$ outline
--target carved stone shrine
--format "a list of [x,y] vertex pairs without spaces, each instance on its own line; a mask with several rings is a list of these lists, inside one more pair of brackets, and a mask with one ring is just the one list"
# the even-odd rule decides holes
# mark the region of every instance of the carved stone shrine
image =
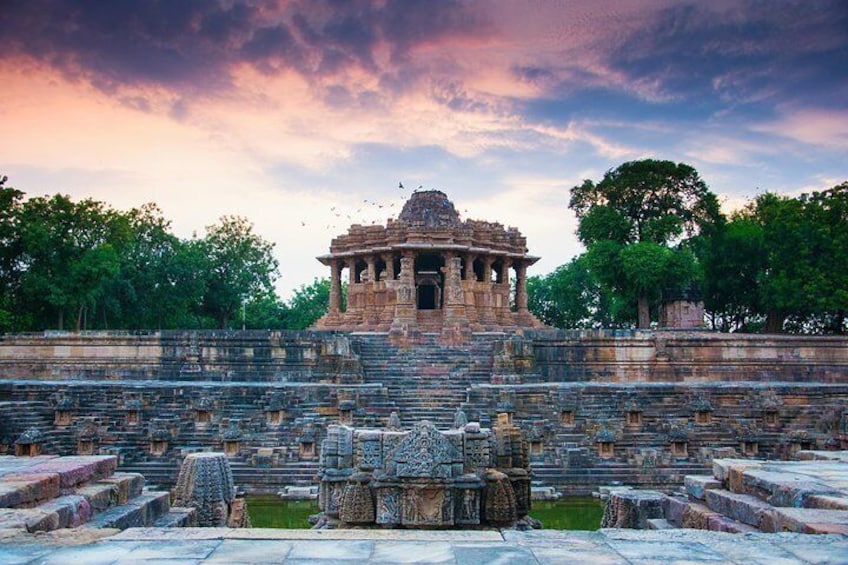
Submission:
[[[502,224],[473,220],[461,221],[453,203],[439,190],[413,192],[397,219],[389,219],[386,226],[352,225],[347,233],[332,240],[329,254],[317,258],[332,269],[329,311],[315,326],[321,329],[366,330],[406,333],[418,331],[439,331],[449,334],[543,326],[528,310],[526,268],[540,259],[527,253],[526,240],[516,228],[504,228]],[[342,309],[342,271],[348,269],[346,311]],[[515,278],[514,291],[510,283],[510,270]]]
[[415,425],[411,431],[359,429],[341,425],[330,425],[321,449],[319,506],[322,511],[316,527],[331,528],[337,527],[470,528],[482,526],[523,527],[538,525],[528,514],[530,507],[530,466],[525,442],[519,427],[509,424],[499,424],[490,429],[481,427],[477,422],[466,423],[459,429],[439,431],[427,420]]

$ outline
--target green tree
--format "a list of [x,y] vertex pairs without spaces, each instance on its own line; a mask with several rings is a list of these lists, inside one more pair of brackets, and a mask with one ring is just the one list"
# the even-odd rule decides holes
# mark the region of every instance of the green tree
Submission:
[[312,326],[320,317],[326,313],[329,305],[330,283],[329,278],[319,279],[315,278],[312,283],[301,285],[294,293],[292,297],[288,302],[285,317],[285,329],[305,329]]
[[561,328],[577,328],[614,327],[628,324],[632,321],[632,317],[624,305],[598,281],[589,267],[587,255],[584,254],[574,258],[568,263],[559,267],[547,275],[530,277],[527,283],[529,309],[546,324]]
[[8,178],[0,173],[0,332],[5,332],[13,329],[13,313],[15,306],[16,295],[19,291],[19,281],[20,275],[19,264],[21,252],[21,244],[19,230],[19,212],[24,193],[6,185]]
[[272,254],[273,244],[254,233],[252,224],[246,218],[231,216],[223,216],[217,225],[208,226],[206,236],[200,243],[208,259],[207,280],[205,296],[205,308],[217,320],[219,327],[226,328],[231,320],[242,309],[242,304],[273,291],[273,284],[278,275],[278,265]]
[[621,299],[635,301],[639,327],[649,327],[651,302],[656,300],[663,285],[681,285],[681,277],[693,277],[695,272],[694,255],[681,248],[674,252],[668,248],[681,242],[684,236],[693,236],[703,224],[715,222],[719,215],[718,202],[693,167],[685,164],[647,159],[625,163],[606,173],[599,183],[586,179],[583,184],[572,188],[569,206],[579,218],[578,236],[586,246],[590,268],[600,282],[618,294]]
[[703,273],[702,285],[705,307],[713,329],[725,332],[736,331],[753,331],[759,329],[764,318],[761,313],[759,285],[766,267],[766,254],[763,226],[746,213],[735,213],[729,221],[722,220],[700,234],[692,243]]
[[75,203],[67,196],[58,194],[52,197],[35,197],[23,203],[20,213],[21,261],[22,271],[21,286],[27,306],[45,323],[44,315],[55,314],[57,329],[65,329],[65,314],[70,313],[75,317],[75,329],[81,329],[84,315],[104,293],[119,270],[117,253],[110,239],[116,214],[103,203],[88,199]]
[[846,333],[846,323],[848,316],[848,182],[844,182],[828,190],[814,193],[804,199],[814,211],[813,221],[822,227],[821,249],[818,255],[818,264],[823,276],[817,279],[823,286],[818,291],[818,296],[822,302],[820,305],[821,315],[825,322],[822,330],[827,333],[842,334]]

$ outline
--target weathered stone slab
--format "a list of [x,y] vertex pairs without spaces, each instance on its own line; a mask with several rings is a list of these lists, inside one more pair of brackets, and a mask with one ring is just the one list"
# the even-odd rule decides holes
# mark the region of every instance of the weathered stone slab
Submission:
[[59,495],[60,476],[55,473],[10,473],[0,478],[0,507],[24,507],[34,505],[41,501],[53,498]]
[[37,509],[45,514],[27,521],[26,527],[29,532],[44,531],[50,531],[61,528],[72,528],[83,524],[88,521],[92,514],[91,509],[85,497],[77,495],[66,495],[40,505]]
[[732,533],[736,534],[743,533],[747,533],[760,532],[757,528],[737,521],[727,517],[718,515],[713,515],[708,518],[708,529],[711,531]]
[[114,473],[117,466],[117,457],[109,455],[110,456],[70,456],[52,459],[21,470],[21,473],[32,474],[54,473],[59,474],[60,488],[72,488],[92,480],[107,477]]
[[834,489],[822,482],[808,476],[787,472],[778,472],[761,469],[745,469],[741,477],[741,489],[734,491],[753,495],[765,501],[774,506],[789,507],[801,507],[805,498],[814,494],[838,494]]
[[98,483],[110,485],[116,489],[117,500],[116,504],[124,504],[129,500],[142,494],[143,489],[145,485],[145,479],[140,473],[134,473],[116,472],[110,476],[100,479]]
[[664,518],[663,506],[666,496],[660,492],[631,490],[612,493],[606,507],[601,527],[612,528],[624,528],[647,529],[647,519]]
[[707,505],[711,510],[737,521],[757,528],[766,532],[774,531],[773,508],[754,496],[730,492],[723,490],[709,490],[706,494]]
[[0,509],[0,529],[27,530],[27,523],[40,520],[50,513],[34,508],[32,509]]
[[798,508],[774,508],[774,515],[776,531],[784,531],[811,534],[839,534],[848,535],[848,511],[842,510],[829,510]]
[[842,496],[812,494],[804,498],[803,504],[805,508],[811,508],[833,510],[848,510],[848,497]]
[[683,497],[673,496],[668,496],[665,501],[664,506],[664,514],[666,519],[676,527],[681,527],[685,510],[689,503],[689,501]]
[[686,528],[704,530],[708,530],[710,518],[719,514],[709,509],[706,505],[699,503],[689,503],[683,511],[681,527]]
[[763,462],[755,460],[733,459],[715,459],[713,462],[713,476],[732,492],[742,492],[742,476],[746,469],[759,468]]
[[684,478],[684,485],[687,493],[691,498],[703,501],[705,498],[705,491],[711,489],[718,489],[722,488],[722,483],[711,476],[701,476],[689,475]]
[[154,492],[144,493],[123,505],[114,507],[97,516],[88,523],[85,527],[126,529],[132,527],[141,527],[150,525],[159,517],[168,512],[170,505],[170,496],[168,492]]

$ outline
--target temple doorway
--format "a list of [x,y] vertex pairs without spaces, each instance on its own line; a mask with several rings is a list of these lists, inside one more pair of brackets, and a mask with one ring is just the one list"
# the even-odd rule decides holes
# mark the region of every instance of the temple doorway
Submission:
[[444,266],[444,261],[440,254],[422,253],[415,258],[415,277],[417,310],[441,310],[444,284],[444,276],[442,270]]

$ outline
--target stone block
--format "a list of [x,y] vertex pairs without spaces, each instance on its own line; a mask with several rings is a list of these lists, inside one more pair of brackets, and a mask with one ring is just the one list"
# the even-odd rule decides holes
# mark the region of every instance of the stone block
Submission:
[[10,508],[31,506],[41,501],[48,500],[54,498],[59,495],[60,478],[57,473],[13,473],[3,476],[0,482],[0,507]]
[[153,523],[153,527],[170,528],[181,528],[196,527],[196,509],[189,507],[172,507],[167,513],[162,515]]
[[759,467],[761,463],[760,461],[741,459],[713,459],[713,476],[727,488],[732,489],[730,483],[733,478],[741,482],[741,472],[750,467]]
[[94,517],[86,526],[96,528],[116,528],[121,530],[132,527],[141,527],[150,525],[161,516],[170,510],[170,496],[168,492],[154,492],[146,493],[130,501],[126,504],[114,507]]
[[116,486],[102,484],[93,484],[75,489],[75,494],[82,496],[87,500],[89,505],[94,513],[102,512],[111,507],[119,503]]
[[106,456],[70,456],[52,459],[21,471],[27,474],[38,473],[58,473],[61,488],[73,488],[91,480],[107,477],[113,474],[117,466],[117,457],[110,455]]
[[75,495],[66,495],[42,504],[37,509],[45,514],[27,521],[26,527],[29,532],[44,531],[50,531],[61,528],[72,528],[83,524],[90,519],[92,512],[87,500],[83,496]]
[[665,501],[664,510],[665,518],[671,523],[677,527],[681,527],[683,522],[683,515],[685,510],[688,505],[688,500],[682,497],[672,496],[668,496]]
[[115,489],[117,497],[116,504],[124,504],[129,500],[138,496],[141,494],[145,485],[145,480],[144,476],[138,473],[131,473],[117,472],[110,476],[99,480],[98,483],[111,486]]
[[848,496],[838,496],[813,494],[804,498],[803,507],[810,508],[832,510],[848,510]]
[[10,509],[0,508],[0,530],[19,530],[26,531],[27,527],[27,523],[36,522],[46,517],[49,513],[37,508],[29,509]]
[[711,531],[723,532],[739,534],[740,533],[752,533],[760,531],[757,528],[731,519],[725,516],[716,515],[708,516],[708,529]]
[[659,518],[652,519],[647,519],[647,529],[652,530],[658,530],[673,529],[674,527],[668,520]]
[[799,508],[775,508],[775,531],[794,532],[810,534],[848,534],[848,510],[830,510]]
[[611,493],[603,518],[602,527],[609,528],[624,528],[647,529],[647,519],[664,518],[663,506],[666,496],[660,492],[631,490]]
[[827,485],[808,476],[785,471],[778,472],[761,469],[747,469],[742,475],[741,490],[736,492],[742,492],[756,496],[774,506],[787,507],[801,507],[805,498],[814,494],[840,494]]
[[683,512],[681,527],[686,528],[708,530],[710,517],[717,516],[717,513],[711,510],[704,504],[691,502],[687,505]]
[[729,518],[749,525],[766,532],[773,531],[772,507],[754,496],[730,492],[723,490],[708,490],[706,494],[707,506],[712,510]]
[[691,475],[684,478],[684,485],[688,496],[694,499],[703,501],[705,498],[705,491],[712,489],[718,489],[722,488],[722,483],[711,476],[697,476]]

